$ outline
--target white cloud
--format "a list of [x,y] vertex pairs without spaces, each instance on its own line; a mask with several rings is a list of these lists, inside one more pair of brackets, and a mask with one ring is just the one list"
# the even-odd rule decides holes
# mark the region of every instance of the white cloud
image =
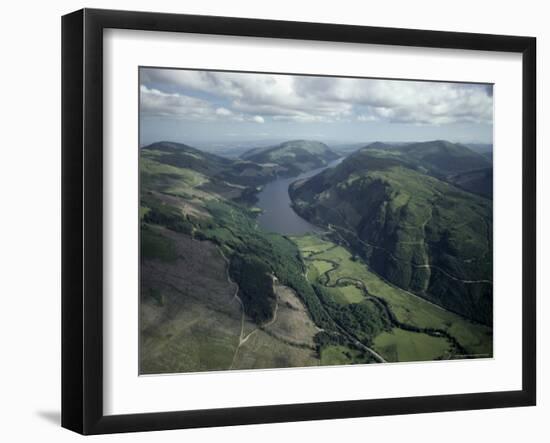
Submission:
[[[476,123],[491,124],[493,109],[492,89],[486,85],[345,78],[238,73],[161,69],[143,69],[142,74],[142,85],[147,85],[147,95],[155,90],[157,106],[179,118],[212,118],[212,114],[217,118],[227,118],[239,121],[265,122],[268,117],[276,121],[311,122],[323,122],[348,121],[364,122],[383,121],[401,123],[441,125],[452,123]],[[214,102],[223,102],[224,106],[213,106]],[[199,100],[190,95],[205,97]]]
[[433,82],[396,81],[369,79],[306,78],[301,79],[301,89],[309,91],[309,95],[336,102],[353,103],[356,107],[363,107],[369,112],[365,115],[373,116],[386,121],[404,123],[439,124],[463,122],[478,123],[492,123],[493,94],[488,93],[486,85],[477,85]]
[[144,116],[151,117],[167,117],[175,119],[199,121],[214,121],[219,120],[240,121],[244,121],[245,117],[241,114],[237,114],[226,108],[213,106],[209,101],[193,97],[178,93],[166,93],[156,89],[141,85],[140,88],[140,111]]
[[368,115],[362,114],[364,115],[358,115],[357,117],[357,121],[364,122],[370,122],[379,121],[379,118],[373,115]]
[[145,115],[170,116],[180,118],[204,118],[209,116],[212,110],[210,104],[206,101],[175,93],[166,93],[159,90],[140,85],[140,106],[141,112]]
[[228,116],[233,115],[233,112],[225,108],[217,108],[215,112],[216,112],[216,115],[223,116]]

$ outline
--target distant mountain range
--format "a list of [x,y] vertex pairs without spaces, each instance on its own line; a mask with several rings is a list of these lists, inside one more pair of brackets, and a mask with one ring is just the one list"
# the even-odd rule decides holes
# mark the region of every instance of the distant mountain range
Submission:
[[325,144],[320,142],[305,140],[295,140],[282,143],[277,146],[257,148],[248,151],[241,155],[241,159],[255,162],[261,164],[274,164],[281,167],[280,174],[288,176],[295,176],[304,172],[325,166],[332,161],[340,157]]
[[487,158],[464,145],[441,140],[422,142],[396,146],[384,143],[377,142],[366,146],[365,149],[374,155],[380,157],[395,158],[407,163],[419,169],[439,177],[445,177],[448,175],[476,169],[491,167],[491,163]]
[[468,191],[492,198],[492,159],[472,150],[467,146],[442,140],[426,142],[412,143],[404,145],[394,145],[378,142],[367,145],[364,149],[374,156],[384,158],[396,159],[419,171],[450,182]]
[[[203,151],[184,144],[162,141],[141,148],[141,161],[146,163],[161,164],[191,170],[207,177],[210,186],[217,186],[223,189],[224,183],[229,182],[236,185],[255,187],[266,183],[274,179],[278,169],[276,165],[265,166],[247,160],[231,159]],[[158,180],[160,176],[164,182],[168,183],[172,181],[169,174],[159,175],[156,167],[152,175]],[[146,173],[146,169],[142,168],[142,174]]]

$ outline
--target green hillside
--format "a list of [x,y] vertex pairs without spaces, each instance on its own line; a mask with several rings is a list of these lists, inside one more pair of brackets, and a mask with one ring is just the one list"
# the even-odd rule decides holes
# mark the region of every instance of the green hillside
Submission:
[[492,167],[477,170],[467,171],[451,175],[447,177],[448,181],[460,188],[486,197],[492,199],[493,195],[493,170]]
[[467,148],[445,142],[411,144],[397,149],[379,144],[373,147],[367,147],[350,156],[339,165],[307,180],[294,183],[290,190],[295,209],[303,216],[317,224],[327,226],[338,240],[363,257],[374,270],[395,285],[415,293],[441,306],[484,324],[492,325],[492,204],[490,200],[462,190],[448,183],[422,172],[420,164],[431,165],[440,172],[447,172],[476,164],[478,154],[465,155],[462,161],[442,161],[443,156],[454,158]]
[[444,178],[451,174],[455,174],[467,171],[478,170],[492,167],[491,161],[487,158],[464,145],[441,140],[416,143],[410,143],[403,145],[395,145],[376,142],[369,145],[363,149],[369,151],[371,155],[384,158],[392,158],[397,159],[422,172],[426,172],[439,178]]
[[326,145],[320,142],[304,140],[295,140],[286,142],[276,146],[264,148],[256,148],[244,153],[241,157],[242,159],[255,162],[259,164],[272,164],[280,167],[279,175],[294,176],[306,171],[312,170],[326,165],[340,156],[334,152]]
[[209,177],[210,181],[221,182],[227,181],[233,184],[245,186],[255,186],[267,183],[275,177],[277,166],[260,165],[252,161],[237,159],[230,159],[203,151],[184,144],[169,142],[158,142],[145,147],[140,150],[140,160],[145,161],[149,160],[159,163],[189,170]]

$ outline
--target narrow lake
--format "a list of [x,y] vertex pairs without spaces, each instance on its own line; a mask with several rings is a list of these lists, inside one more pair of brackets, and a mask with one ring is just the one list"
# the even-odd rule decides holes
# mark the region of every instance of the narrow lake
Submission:
[[255,205],[264,211],[258,216],[258,223],[260,227],[267,231],[290,235],[300,235],[309,232],[321,232],[322,229],[310,223],[301,217],[293,210],[288,190],[291,183],[300,179],[311,177],[330,167],[334,166],[341,162],[344,158],[340,158],[323,167],[306,172],[294,177],[288,178],[279,178],[267,184],[258,195],[258,203]]

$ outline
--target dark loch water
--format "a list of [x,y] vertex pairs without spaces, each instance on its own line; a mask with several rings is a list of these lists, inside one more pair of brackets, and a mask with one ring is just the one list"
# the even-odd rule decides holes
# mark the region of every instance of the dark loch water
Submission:
[[291,202],[288,190],[291,183],[297,180],[310,177],[319,173],[325,169],[336,165],[341,162],[343,157],[332,162],[327,166],[303,173],[295,177],[287,178],[279,178],[274,181],[267,184],[258,195],[259,202],[255,205],[263,210],[258,219],[259,226],[267,231],[290,235],[299,235],[311,232],[321,232],[322,229],[310,223],[298,215],[291,206]]

